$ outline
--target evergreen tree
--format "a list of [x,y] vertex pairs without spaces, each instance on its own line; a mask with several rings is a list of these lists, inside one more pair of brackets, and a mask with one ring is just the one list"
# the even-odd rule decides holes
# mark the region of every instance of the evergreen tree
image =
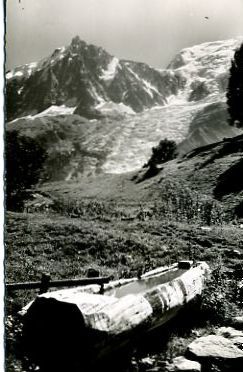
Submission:
[[165,138],[159,142],[158,146],[152,148],[152,155],[147,165],[152,166],[164,163],[176,157],[177,153],[177,146],[175,141]]
[[16,131],[7,131],[5,137],[5,166],[6,188],[6,205],[8,210],[20,210],[22,207],[22,203],[25,196],[25,192],[38,182],[42,166],[46,156],[44,149],[32,137],[22,136]]
[[243,127],[243,44],[237,49],[234,55],[231,66],[230,70],[230,74],[227,92],[227,98],[228,110],[230,117],[229,121],[231,125],[234,125],[239,127]]
[[144,164],[144,167],[148,167],[148,169],[141,180],[139,182],[143,181],[143,180],[154,176],[157,175],[160,170],[161,169],[157,166],[175,158],[177,155],[177,145],[175,141],[166,139],[161,140],[157,146],[152,148],[152,154],[148,162],[149,163]]

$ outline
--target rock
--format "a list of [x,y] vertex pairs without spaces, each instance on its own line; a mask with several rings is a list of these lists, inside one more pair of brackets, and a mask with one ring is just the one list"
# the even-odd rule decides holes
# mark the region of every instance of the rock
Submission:
[[236,316],[238,317],[233,317],[231,320],[231,325],[235,327],[236,329],[243,330],[243,316]]
[[232,258],[240,258],[242,257],[242,253],[237,249],[225,249],[224,252],[227,257]]
[[239,250],[235,249],[233,251],[234,256],[239,258],[242,257],[242,254]]
[[191,85],[191,89],[192,89],[191,93],[188,99],[190,102],[193,101],[198,101],[206,97],[209,93],[208,89],[205,83],[206,82],[194,81]]
[[230,327],[222,327],[217,330],[217,334],[224,337],[229,339],[232,340],[233,344],[240,348],[242,351],[243,349],[243,331]]
[[154,362],[155,362],[154,358],[150,357],[146,357],[142,359],[141,359],[140,363],[144,365],[145,366],[149,367],[153,366]]
[[236,328],[228,327],[221,327],[217,329],[216,332],[217,335],[224,336],[224,337],[232,339],[233,338],[243,337],[243,331],[235,329]]
[[243,352],[240,348],[236,346],[236,339],[232,339],[224,337],[220,335],[207,335],[209,336],[204,336],[197,339],[190,344],[187,349],[187,355],[193,359],[198,361],[207,366],[214,365],[221,366],[225,370],[229,371],[231,370],[235,372],[241,370],[243,361]]
[[201,366],[199,362],[189,360],[182,356],[180,356],[175,358],[174,358],[172,363],[168,365],[167,364],[166,370],[169,372],[179,371],[188,372],[200,372],[201,370]]
[[201,228],[200,226],[201,230],[206,231],[212,231],[212,228],[208,226],[201,226]]

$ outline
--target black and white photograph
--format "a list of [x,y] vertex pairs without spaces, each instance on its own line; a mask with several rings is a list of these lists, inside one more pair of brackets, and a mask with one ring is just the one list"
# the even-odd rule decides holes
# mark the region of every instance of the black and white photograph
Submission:
[[3,107],[3,144],[4,220],[3,224],[4,278],[4,372],[243,372],[243,0],[4,0],[2,4],[4,16]]

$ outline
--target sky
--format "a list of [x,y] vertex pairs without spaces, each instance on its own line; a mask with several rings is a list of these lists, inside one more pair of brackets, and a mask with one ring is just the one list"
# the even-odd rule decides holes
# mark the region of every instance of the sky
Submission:
[[243,35],[243,0],[6,0],[6,68],[10,69],[22,64],[38,60],[49,55],[57,47],[70,44],[72,38],[77,35],[86,42],[101,46],[113,55],[122,58],[145,62],[155,67],[162,68],[166,67],[171,60],[182,48],[208,41],[223,40]]

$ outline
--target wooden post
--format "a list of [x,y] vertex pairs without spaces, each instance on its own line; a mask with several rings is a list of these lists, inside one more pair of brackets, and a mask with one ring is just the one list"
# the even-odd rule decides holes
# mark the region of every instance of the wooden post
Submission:
[[102,283],[101,282],[99,294],[104,294],[104,284]]
[[47,292],[49,287],[50,287],[50,283],[51,279],[50,275],[48,274],[43,273],[41,279],[40,289],[39,293],[41,294]]

